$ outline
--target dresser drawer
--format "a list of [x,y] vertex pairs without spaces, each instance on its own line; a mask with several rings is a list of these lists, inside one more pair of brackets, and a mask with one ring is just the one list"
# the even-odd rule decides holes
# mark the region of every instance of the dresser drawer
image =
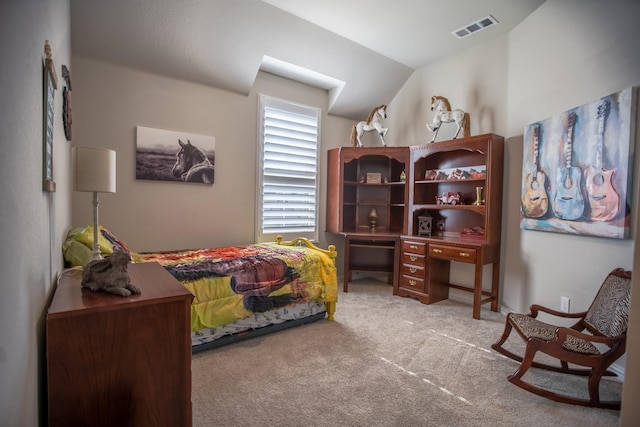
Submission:
[[404,276],[411,276],[424,279],[425,275],[425,269],[423,266],[424,264],[420,265],[404,264],[402,265],[401,274]]
[[426,242],[422,242],[414,240],[402,240],[402,253],[409,253],[423,255],[426,253]]
[[445,259],[469,263],[476,263],[477,249],[438,245],[433,244],[429,246],[429,256],[433,258]]
[[402,288],[409,289],[420,292],[424,292],[425,286],[425,282],[423,278],[416,277],[412,276],[408,276],[404,274],[401,274],[399,286]]

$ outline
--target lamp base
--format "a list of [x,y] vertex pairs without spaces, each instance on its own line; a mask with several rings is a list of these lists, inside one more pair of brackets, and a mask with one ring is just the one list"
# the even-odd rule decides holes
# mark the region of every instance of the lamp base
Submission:
[[98,234],[99,223],[98,218],[98,207],[99,205],[98,192],[93,191],[93,240],[91,261],[99,260],[103,259],[101,255],[100,250]]
[[103,258],[101,255],[99,248],[99,246],[94,246],[91,257],[90,261],[95,261],[102,260]]

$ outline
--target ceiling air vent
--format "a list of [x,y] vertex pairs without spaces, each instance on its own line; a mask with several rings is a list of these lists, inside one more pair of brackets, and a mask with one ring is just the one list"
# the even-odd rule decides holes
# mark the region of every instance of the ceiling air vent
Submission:
[[499,22],[492,16],[488,14],[488,16],[476,21],[466,25],[452,32],[453,35],[460,39],[464,38],[496,24]]

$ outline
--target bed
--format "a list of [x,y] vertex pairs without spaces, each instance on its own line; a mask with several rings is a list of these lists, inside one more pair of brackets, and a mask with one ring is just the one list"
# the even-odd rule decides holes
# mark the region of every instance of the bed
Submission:
[[[152,252],[133,252],[127,244],[101,225],[98,239],[101,253],[106,257],[117,249],[129,251],[133,263],[158,262],[194,295],[191,311],[192,351],[197,352],[240,340],[323,319],[333,320],[338,292],[335,259],[337,254],[333,245],[326,250],[319,248],[307,239],[301,238],[286,242],[279,237],[276,242],[222,247]],[[72,267],[84,266],[89,262],[93,243],[93,226],[70,230],[63,245],[63,253],[66,263]]]

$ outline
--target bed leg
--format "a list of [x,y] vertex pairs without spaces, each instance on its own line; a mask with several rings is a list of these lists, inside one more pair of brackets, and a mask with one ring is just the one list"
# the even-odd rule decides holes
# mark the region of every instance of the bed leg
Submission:
[[333,321],[334,319],[334,315],[336,308],[336,302],[326,302],[325,305],[326,306],[327,318],[328,321]]

